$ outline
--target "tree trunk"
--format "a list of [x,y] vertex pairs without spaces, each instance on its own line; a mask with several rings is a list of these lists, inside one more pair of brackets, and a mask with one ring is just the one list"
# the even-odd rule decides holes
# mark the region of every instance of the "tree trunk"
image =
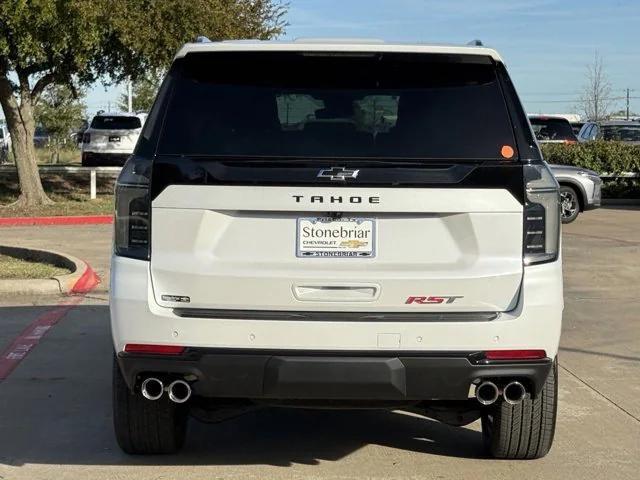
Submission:
[[11,142],[20,185],[20,195],[16,203],[21,206],[35,206],[53,203],[44,192],[39,174],[34,144],[35,123],[31,99],[28,94],[22,94],[19,105],[12,91],[2,87],[0,81],[0,99],[11,138]]

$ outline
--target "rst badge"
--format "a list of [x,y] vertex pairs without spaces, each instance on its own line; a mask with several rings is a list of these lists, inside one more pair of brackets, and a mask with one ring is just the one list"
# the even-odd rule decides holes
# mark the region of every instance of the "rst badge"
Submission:
[[405,304],[418,304],[422,305],[435,304],[449,304],[454,303],[457,299],[464,298],[464,296],[444,296],[410,296],[406,299]]

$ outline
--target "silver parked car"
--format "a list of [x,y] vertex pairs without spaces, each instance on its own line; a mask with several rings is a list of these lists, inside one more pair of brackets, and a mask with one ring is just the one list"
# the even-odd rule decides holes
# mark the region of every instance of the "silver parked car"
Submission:
[[598,139],[610,141],[618,141],[633,144],[640,144],[640,123],[636,121],[628,121],[614,120],[612,121],[603,121],[599,122],[591,121],[584,124],[578,135],[578,141],[583,142],[592,141]]
[[573,166],[553,164],[549,166],[556,179],[560,185],[560,192],[562,223],[571,223],[577,218],[580,212],[597,208],[601,206],[601,191],[602,181],[596,172],[583,168]]

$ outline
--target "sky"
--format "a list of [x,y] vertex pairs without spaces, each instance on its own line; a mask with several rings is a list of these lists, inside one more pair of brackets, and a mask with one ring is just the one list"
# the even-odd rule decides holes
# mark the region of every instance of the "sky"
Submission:
[[[495,48],[501,53],[527,111],[531,113],[576,113],[576,100],[585,82],[586,66],[593,61],[596,50],[603,59],[614,97],[624,97],[626,88],[631,88],[631,110],[640,113],[640,0],[336,0],[290,0],[286,32],[281,38],[286,40],[302,37],[343,37],[376,38],[391,41],[446,43],[462,44],[479,38],[484,44]],[[124,86],[107,87],[97,84],[89,89],[86,101],[89,113],[115,105]],[[613,101],[614,111],[625,107],[623,98]]]

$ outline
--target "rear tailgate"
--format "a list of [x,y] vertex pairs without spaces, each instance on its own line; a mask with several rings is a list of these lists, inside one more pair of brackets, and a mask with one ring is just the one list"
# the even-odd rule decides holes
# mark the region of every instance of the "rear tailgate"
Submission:
[[241,51],[193,53],[175,61],[169,76],[172,91],[163,116],[151,114],[137,152],[154,152],[151,185],[151,275],[156,303],[166,307],[302,312],[496,312],[514,309],[523,275],[523,168],[519,158],[538,151],[522,110],[512,110],[517,102],[501,66],[492,57],[469,50],[469,55],[404,52]]
[[[155,300],[161,306],[214,309],[342,311],[498,312],[514,308],[522,277],[522,206],[507,189],[454,188],[360,188],[197,185],[170,185],[153,202],[151,273]],[[306,257],[300,255],[299,219],[326,218],[339,211],[343,218],[372,219],[375,252],[366,257]],[[342,203],[328,203],[332,197],[343,199]]]

